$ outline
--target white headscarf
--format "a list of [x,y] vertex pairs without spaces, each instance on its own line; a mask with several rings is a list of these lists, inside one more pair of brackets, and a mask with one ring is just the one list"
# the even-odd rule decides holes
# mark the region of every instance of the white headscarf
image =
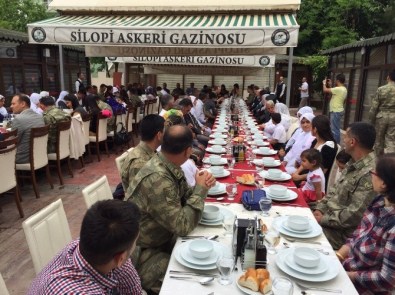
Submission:
[[312,121],[315,116],[313,113],[308,113],[310,112],[302,114],[299,120],[301,122],[303,118],[307,120],[311,123],[312,123]]
[[61,91],[61,93],[59,95],[58,99],[56,101],[56,106],[58,107],[59,102],[61,101],[65,103],[64,97],[70,93],[67,91]]
[[292,122],[288,107],[285,104],[281,103],[276,103],[275,107],[275,111],[281,115],[281,123],[284,127],[287,132],[290,126],[291,126],[291,122]]
[[306,113],[313,113],[313,109],[312,108],[308,106],[303,106],[305,107],[300,108],[297,113],[298,116],[302,115]]
[[49,92],[47,91],[41,91],[39,95],[41,96],[39,97],[44,97],[49,96]]
[[43,112],[43,110],[37,106],[41,97],[40,94],[36,93],[32,93],[30,96],[30,99],[31,103],[30,108],[35,112],[39,114],[42,114]]

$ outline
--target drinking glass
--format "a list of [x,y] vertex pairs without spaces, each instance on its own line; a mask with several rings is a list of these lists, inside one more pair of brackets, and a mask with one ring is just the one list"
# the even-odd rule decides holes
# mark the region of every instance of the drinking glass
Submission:
[[293,283],[288,278],[282,277],[278,277],[274,279],[272,285],[272,292],[276,295],[289,295],[293,294]]
[[262,215],[266,217],[270,216],[269,212],[272,206],[272,201],[270,197],[267,196],[259,200],[259,204],[260,208],[262,211]]
[[265,244],[267,248],[267,252],[270,254],[276,254],[277,252],[276,248],[275,248],[279,241],[280,237],[280,235],[278,231],[273,227],[266,233],[265,240]]
[[226,184],[226,189],[228,196],[228,200],[234,200],[234,196],[235,196],[237,192],[237,188],[236,184],[232,183],[233,184],[228,183],[230,184]]
[[225,229],[224,236],[232,236],[233,234],[233,229],[235,221],[235,217],[231,215],[225,215],[222,222],[223,224],[223,228]]
[[229,169],[233,169],[235,164],[235,159],[232,157],[228,157],[227,160],[228,167]]
[[[256,166],[257,168],[257,172],[255,178],[256,183],[259,189],[263,189],[265,184],[265,178],[259,174],[261,173],[259,172],[263,171],[260,166]],[[259,169],[261,170],[258,170]]]
[[229,253],[224,253],[219,256],[216,263],[218,269],[220,274],[220,278],[218,280],[221,285],[228,285],[232,283],[232,280],[231,275],[235,265],[235,262],[233,257],[234,256]]

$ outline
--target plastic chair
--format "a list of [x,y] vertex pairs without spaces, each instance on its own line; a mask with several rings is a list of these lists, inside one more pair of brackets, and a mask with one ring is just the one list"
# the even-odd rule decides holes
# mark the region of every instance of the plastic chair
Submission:
[[14,137],[4,141],[0,141],[0,161],[1,165],[0,174],[0,194],[1,194],[10,190],[13,189],[15,202],[19,212],[21,218],[25,217],[23,211],[20,201],[20,194],[19,187],[17,183],[16,176],[15,161],[16,157],[17,137]]
[[16,171],[29,171],[30,173],[26,175],[23,175],[20,173],[17,174],[18,178],[31,178],[36,198],[40,197],[37,185],[35,171],[41,168],[45,167],[46,171],[46,176],[52,190],[53,189],[53,185],[49,171],[47,149],[48,135],[49,129],[49,124],[43,127],[31,128],[30,145],[30,159],[29,163],[21,164],[16,164]]
[[61,122],[57,123],[57,131],[56,148],[56,152],[48,154],[48,161],[56,161],[57,173],[59,177],[60,183],[62,186],[64,183],[61,168],[61,160],[66,159],[68,164],[68,168],[70,176],[73,177],[73,173],[71,168],[70,155],[70,135],[71,121]]
[[71,240],[71,235],[68,223],[61,199],[60,199],[52,203],[24,221],[22,225],[33,262],[36,274],[38,274],[58,252],[66,246]]
[[[110,156],[108,151],[107,140],[107,117],[103,116],[102,114],[98,114],[97,119],[97,130],[96,135],[92,136],[89,136],[89,139],[90,143],[95,143],[97,156],[99,163],[101,160],[100,155],[100,151],[99,146],[100,142],[104,142],[107,156]],[[89,149],[90,151],[90,147],[89,145]]]
[[5,295],[9,295],[9,293],[4,281],[1,274],[0,275],[0,294]]
[[113,199],[112,193],[108,181],[107,177],[104,175],[94,182],[83,189],[82,192],[87,208],[89,208],[95,203],[98,201],[102,200]]

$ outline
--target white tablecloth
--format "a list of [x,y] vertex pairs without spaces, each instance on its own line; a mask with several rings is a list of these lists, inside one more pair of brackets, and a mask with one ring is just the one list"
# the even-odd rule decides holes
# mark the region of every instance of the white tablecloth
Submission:
[[[240,265],[240,258],[238,264],[238,271],[233,272],[233,284],[227,286],[223,286],[218,283],[217,279],[209,285],[203,286],[196,282],[185,280],[178,280],[169,278],[170,275],[169,270],[189,271],[196,272],[196,271],[183,266],[176,261],[173,251],[164,281],[160,293],[162,295],[175,295],[179,294],[198,295],[207,295],[212,293],[216,295],[222,295],[245,294],[236,287],[235,281],[240,277],[243,272]],[[351,295],[358,294],[339,261],[338,261],[332,248],[323,234],[314,240],[321,242],[321,246],[319,245],[302,243],[290,243],[294,246],[306,246],[314,248],[320,247],[326,251],[330,252],[329,258],[333,261],[333,267],[338,267],[340,271],[336,278],[326,282],[315,283],[300,281],[299,282],[305,285],[312,286],[316,286],[342,290],[342,294]],[[263,218],[266,224],[271,224],[271,222],[277,215],[301,215],[314,219],[310,209],[306,208],[293,207],[273,206],[271,210],[270,217]],[[222,226],[211,227],[199,225],[190,235],[204,235],[206,236],[219,234],[218,242],[231,247],[231,237],[226,237],[223,235],[224,231]],[[283,273],[275,264],[276,254],[268,254],[269,263],[267,268],[272,279],[280,276],[289,278],[293,281],[299,281]],[[232,204],[224,207],[235,213],[239,217],[248,217],[253,218],[260,212],[254,211],[247,211],[239,204]],[[318,291],[308,291],[309,295],[330,294],[330,293]],[[284,249],[283,242],[288,242],[282,237],[277,250]],[[294,294],[301,294],[301,290],[294,284]],[[179,238],[174,249],[182,243]],[[203,272],[218,273],[217,270]],[[217,204],[221,207],[224,205]]]

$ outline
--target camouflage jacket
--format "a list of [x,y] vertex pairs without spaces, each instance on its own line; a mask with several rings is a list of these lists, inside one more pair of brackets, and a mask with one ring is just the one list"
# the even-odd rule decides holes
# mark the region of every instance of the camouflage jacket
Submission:
[[125,193],[128,189],[129,185],[137,174],[140,169],[155,155],[155,151],[153,151],[145,142],[141,141],[131,152],[129,152],[126,158],[121,167],[121,175],[122,183]]
[[130,106],[131,106],[135,108],[142,106],[142,101],[140,97],[136,95],[131,95],[129,98],[129,102]]
[[322,226],[343,231],[344,238],[349,237],[356,228],[360,222],[364,212],[375,196],[369,171],[375,168],[376,159],[373,151],[365,157],[355,162],[351,162],[343,172],[337,184],[331,188],[329,192],[317,206],[317,209],[323,213],[323,217],[320,223]]
[[389,80],[388,84],[378,88],[377,92],[373,98],[371,103],[371,107],[369,113],[369,117],[370,121],[373,125],[375,124],[376,116],[381,112],[390,112],[395,113],[395,82]]
[[151,248],[163,246],[173,240],[174,235],[182,236],[186,235],[196,227],[201,217],[204,206],[204,200],[207,195],[208,190],[200,185],[190,188],[188,185],[182,169],[168,161],[160,152],[152,158],[137,174],[131,183],[126,196],[126,200],[134,202],[140,208],[142,215],[138,245],[144,248]]
[[56,152],[57,134],[57,128],[56,124],[59,122],[66,121],[70,121],[71,119],[70,115],[67,113],[53,106],[52,106],[45,109],[47,110],[43,112],[43,118],[46,125],[50,125],[49,130],[47,149],[47,153],[52,153]]

